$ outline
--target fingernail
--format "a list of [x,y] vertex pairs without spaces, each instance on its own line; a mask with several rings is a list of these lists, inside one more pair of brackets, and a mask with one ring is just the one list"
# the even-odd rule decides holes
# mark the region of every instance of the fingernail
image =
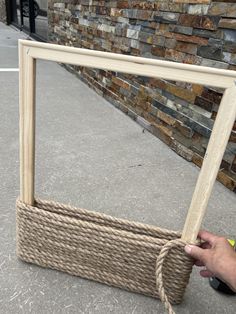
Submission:
[[193,246],[191,245],[186,245],[185,248],[184,248],[186,253],[190,254],[192,250]]

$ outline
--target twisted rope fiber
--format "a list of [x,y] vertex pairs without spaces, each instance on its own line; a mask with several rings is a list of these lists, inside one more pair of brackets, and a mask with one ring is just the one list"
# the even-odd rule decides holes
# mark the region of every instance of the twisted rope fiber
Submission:
[[84,233],[90,235],[93,239],[95,234],[98,237],[100,237],[106,241],[110,239],[114,239],[115,240],[118,235],[119,237],[119,241],[127,243],[134,244],[146,247],[159,247],[160,243],[163,244],[167,241],[162,239],[157,241],[156,239],[149,237],[137,235],[124,231],[122,233],[113,228],[110,228],[78,220],[77,225],[69,224],[68,221],[61,221],[61,216],[56,220],[52,220],[57,218],[57,215],[38,210],[38,208],[35,208],[35,213],[31,212],[32,208],[26,215],[26,212],[21,212],[21,217],[27,219],[33,219],[38,224],[39,222],[42,227],[46,225],[50,228],[55,227],[63,228],[66,232],[70,231],[78,232],[79,229],[80,235]]
[[65,205],[54,201],[48,201],[37,199],[35,201],[35,208],[38,204],[41,209],[43,209],[57,213],[61,213],[62,215],[80,218],[82,220],[88,221],[96,223],[96,222],[104,225],[113,227],[117,228],[121,228],[121,230],[126,230],[131,231],[131,230],[135,233],[140,233],[143,235],[148,235],[156,237],[160,239],[162,238],[171,240],[178,237],[181,237],[181,233],[177,231],[170,231],[167,229],[157,227],[131,221],[106,215],[102,213],[91,211],[84,209],[74,207],[69,205]]
[[[169,314],[175,314],[172,307],[170,301],[169,303],[168,295],[165,290],[163,279],[163,268],[165,259],[168,255],[171,249],[177,246],[181,247],[183,249],[185,245],[185,244],[181,239],[178,239],[167,242],[162,248],[156,261],[156,271],[155,269],[156,277],[156,284],[160,298]],[[190,268],[188,267],[192,264],[183,264],[183,267]]]
[[174,314],[171,304],[177,304],[181,302],[187,285],[192,268],[192,260],[185,255],[183,248],[184,244],[180,239],[181,233],[113,217],[107,215],[53,202],[36,199],[34,207],[17,200],[17,254],[22,260],[42,266],[64,271],[70,274],[94,280],[121,288],[161,299],[170,314]]

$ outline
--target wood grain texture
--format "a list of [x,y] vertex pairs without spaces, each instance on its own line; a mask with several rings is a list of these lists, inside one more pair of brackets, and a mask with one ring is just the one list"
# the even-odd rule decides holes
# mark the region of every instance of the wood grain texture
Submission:
[[21,84],[21,99],[20,103],[21,109],[20,127],[21,131],[20,133],[21,159],[21,199],[29,205],[33,205],[34,201],[34,188],[35,166],[35,89],[36,67],[36,60],[25,53],[22,60],[23,62],[23,70],[19,72],[22,80]]
[[[173,62],[125,55],[78,48],[57,45],[45,43],[31,42],[21,40],[23,44],[29,45],[30,48],[28,54],[34,58],[36,58],[58,62],[108,70],[150,77],[162,78],[166,79],[206,85],[210,86],[226,88],[230,87],[236,79],[236,72],[231,70],[225,70],[207,67],[185,64]],[[222,80],[218,80],[220,76]]]
[[226,89],[222,100],[212,132],[202,166],[195,189],[184,227],[182,236],[182,240],[189,242],[194,242],[197,238],[203,218],[205,214],[209,198],[211,194],[218,172],[228,141],[236,116],[236,86],[234,85],[230,88]]
[[19,44],[19,136],[20,134],[19,139],[20,161],[20,199],[24,200],[24,115],[25,95],[25,57],[24,46],[20,41]]

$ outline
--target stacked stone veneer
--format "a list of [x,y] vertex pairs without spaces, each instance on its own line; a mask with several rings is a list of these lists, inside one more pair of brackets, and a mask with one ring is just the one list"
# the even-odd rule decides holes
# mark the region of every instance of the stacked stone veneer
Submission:
[[6,13],[5,0],[0,0],[0,21],[2,22],[6,22]]
[[[85,48],[173,61],[219,68],[236,70],[236,3],[228,1],[194,0],[186,1],[182,0],[132,1],[119,0],[115,1],[69,0],[62,1],[54,0],[49,0],[49,37],[51,42]],[[194,84],[182,83],[123,74],[94,69],[74,67],[80,77],[105,98],[138,121],[167,144],[180,155],[200,166],[222,96],[222,90]],[[232,190],[236,191],[236,123],[231,135],[218,178],[223,183]]]

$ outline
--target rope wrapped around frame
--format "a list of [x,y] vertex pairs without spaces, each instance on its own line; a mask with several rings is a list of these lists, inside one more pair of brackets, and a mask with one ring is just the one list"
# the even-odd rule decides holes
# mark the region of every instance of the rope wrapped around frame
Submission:
[[184,253],[184,244],[180,239],[181,233],[113,217],[100,213],[77,208],[50,201],[37,200],[33,206],[28,205],[17,199],[17,256],[25,261],[66,272],[70,274],[82,277],[161,299],[169,313],[174,313],[170,304],[177,304],[181,302],[192,270],[193,260]]

